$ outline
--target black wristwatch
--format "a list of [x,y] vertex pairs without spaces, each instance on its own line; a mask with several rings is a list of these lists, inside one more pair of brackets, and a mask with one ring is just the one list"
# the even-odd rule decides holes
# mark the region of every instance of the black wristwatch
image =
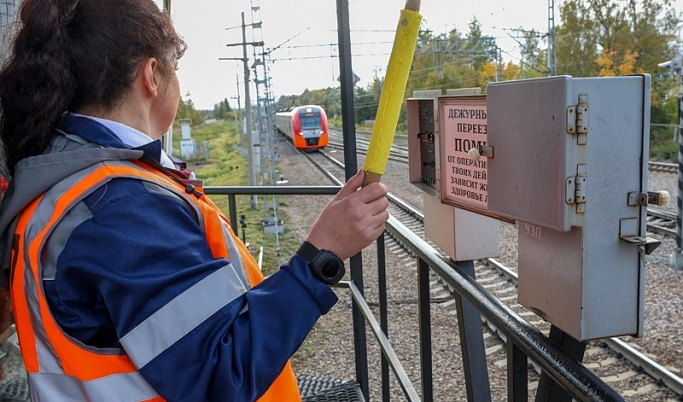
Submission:
[[329,285],[333,285],[339,282],[345,273],[345,267],[343,261],[335,254],[328,250],[320,250],[305,240],[296,253],[302,256],[307,260],[314,275],[323,282]]

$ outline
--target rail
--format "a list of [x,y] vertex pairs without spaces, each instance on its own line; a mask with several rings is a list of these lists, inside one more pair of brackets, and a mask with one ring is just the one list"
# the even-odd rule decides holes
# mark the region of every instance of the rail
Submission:
[[[418,257],[419,278],[426,279],[431,271],[439,276],[452,287],[457,294],[466,300],[507,337],[508,369],[508,401],[528,401],[527,365],[529,358],[540,366],[545,374],[567,391],[577,401],[626,401],[623,397],[542,333],[529,324],[468,275],[456,262],[445,260],[442,255],[425,241],[392,217],[387,224],[387,231],[402,241]],[[385,358],[382,367],[382,388],[388,387],[387,371],[391,369],[408,401],[430,400],[433,386],[431,375],[431,326],[428,313],[430,308],[429,291],[425,291],[426,281],[418,281],[420,332],[420,352],[422,400],[409,379],[390,343],[385,331],[386,317],[382,316],[387,302],[381,272],[384,268],[384,243],[382,235],[378,240],[378,263],[380,270],[380,320],[374,317],[363,295],[363,289],[356,286],[355,281],[339,283],[341,288],[347,288],[351,293],[354,305],[360,310],[365,321],[371,329]],[[285,186],[281,187],[205,187],[205,193],[227,195],[229,199],[230,219],[237,229],[236,196],[241,195],[333,195],[341,188],[337,186]],[[356,371],[360,385],[367,384],[368,372],[366,356],[356,356]],[[355,342],[365,338],[358,333],[364,334],[365,324],[354,321],[353,329]],[[356,354],[367,349],[364,346],[356,349]],[[368,400],[368,389],[362,389],[364,396]],[[480,381],[476,378],[467,378],[467,381]],[[388,400],[388,394],[384,393],[384,400]],[[460,341],[466,343],[468,338]]]

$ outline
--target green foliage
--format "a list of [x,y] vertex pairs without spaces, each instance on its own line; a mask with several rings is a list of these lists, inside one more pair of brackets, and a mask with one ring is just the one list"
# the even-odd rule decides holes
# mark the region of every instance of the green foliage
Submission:
[[523,41],[521,51],[521,57],[518,70],[516,75],[504,75],[503,79],[514,79],[537,78],[547,76],[549,72],[550,68],[547,64],[547,50],[540,49],[540,42],[542,35],[534,30],[528,31],[520,27],[517,31],[521,33],[523,37]]
[[[677,124],[679,85],[674,78],[658,67],[659,63],[672,59],[676,51],[677,27],[681,21],[670,0],[566,0],[561,7],[561,25],[557,30],[557,50],[558,74],[567,74],[577,77],[586,77],[606,75],[622,75],[638,73],[650,73],[653,77],[651,105],[651,123],[656,124]],[[673,140],[670,126],[654,126],[651,131],[650,154],[652,158],[664,160],[677,160],[678,145]]]
[[481,23],[475,18],[470,22],[468,34],[464,35],[455,29],[445,34],[434,35],[432,31],[426,30],[419,33],[416,49],[409,80],[405,95],[410,96],[415,90],[452,89],[462,88],[483,87],[485,83],[480,82],[480,77],[489,62],[498,65],[498,50],[494,37],[482,35]]
[[650,158],[653,159],[663,161],[677,161],[678,155],[678,142],[674,140],[674,134],[675,126],[664,127],[656,126],[651,127],[650,142]]
[[326,112],[329,120],[341,117],[341,96],[339,88],[329,88],[310,90],[307,89],[300,95],[281,96],[276,102],[275,107],[275,111],[285,111],[290,110],[294,107],[312,104],[321,106]]
[[363,124],[364,122],[374,120],[377,114],[377,110],[379,105],[379,100],[381,93],[381,87],[383,83],[383,80],[375,79],[375,80],[368,89],[360,88],[357,87],[355,93],[354,105],[355,111],[355,124]]
[[188,100],[184,101],[181,96],[179,100],[178,108],[176,116],[176,122],[180,119],[190,119],[193,126],[197,126],[201,124],[204,120],[201,113],[196,110],[194,105],[188,94]]
[[227,98],[218,103],[214,105],[213,113],[213,117],[218,120],[234,119],[234,115]]
[[[616,67],[633,62],[630,73],[648,72],[654,74],[659,70],[658,63],[671,59],[674,54],[677,26],[681,22],[673,8],[671,0],[566,0],[561,7],[561,25],[557,30],[557,49],[558,73],[581,77],[598,76],[601,70],[598,61],[600,57],[609,57]],[[635,60],[630,60],[635,55]]]

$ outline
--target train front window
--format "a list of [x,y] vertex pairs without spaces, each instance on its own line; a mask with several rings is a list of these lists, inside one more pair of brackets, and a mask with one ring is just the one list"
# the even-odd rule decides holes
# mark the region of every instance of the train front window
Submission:
[[300,117],[302,130],[320,129],[321,125],[321,119],[319,113],[300,113]]

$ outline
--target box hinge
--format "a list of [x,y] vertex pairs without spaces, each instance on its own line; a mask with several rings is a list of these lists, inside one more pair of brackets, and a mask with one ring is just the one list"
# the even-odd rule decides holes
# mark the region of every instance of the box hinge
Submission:
[[589,125],[589,119],[588,96],[587,94],[580,94],[578,105],[570,106],[567,110],[567,134],[577,134],[577,145],[586,145],[587,141],[587,136]]
[[586,193],[586,182],[587,178],[586,169],[586,165],[581,164],[577,166],[577,175],[566,178],[566,204],[576,204],[576,213],[585,213],[585,205],[587,196]]

